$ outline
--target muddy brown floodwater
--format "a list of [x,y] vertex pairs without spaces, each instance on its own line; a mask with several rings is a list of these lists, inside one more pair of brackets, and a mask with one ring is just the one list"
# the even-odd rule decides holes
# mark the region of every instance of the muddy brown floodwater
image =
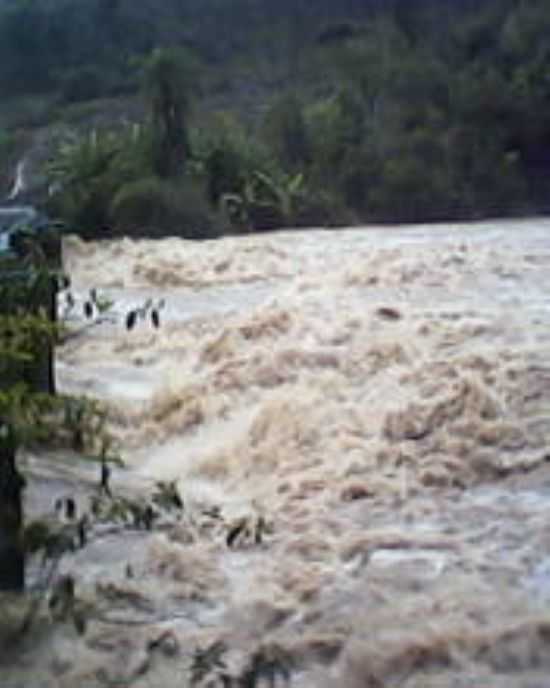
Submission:
[[[78,299],[68,323],[79,332],[58,351],[58,381],[63,390],[99,397],[108,407],[110,425],[127,466],[113,475],[113,490],[144,490],[156,480],[177,480],[186,507],[182,519],[152,533],[134,531],[94,533],[89,547],[63,558],[63,570],[76,573],[79,593],[98,611],[81,638],[70,625],[51,624],[2,674],[2,688],[117,686],[179,688],[191,685],[374,688],[548,688],[550,678],[550,221],[532,220],[472,224],[287,232],[198,243],[175,240],[84,243],[70,236],[65,243],[65,261]],[[85,493],[95,478],[89,470],[57,457],[27,457],[30,511],[48,511],[53,493],[69,487]],[[79,313],[91,286],[115,302],[108,321],[87,326]],[[145,321],[126,331],[125,314],[149,298],[166,300],[158,331]],[[235,520],[246,517],[252,528],[262,518],[269,527],[260,544],[245,536],[228,549],[225,538]],[[212,649],[210,672],[199,681],[197,652]],[[212,657],[223,641],[217,666]]]

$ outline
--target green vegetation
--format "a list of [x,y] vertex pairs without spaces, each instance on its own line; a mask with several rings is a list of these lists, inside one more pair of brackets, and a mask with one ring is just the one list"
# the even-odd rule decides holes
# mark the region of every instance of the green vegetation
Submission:
[[173,49],[156,49],[145,63],[145,84],[151,108],[152,160],[154,170],[159,177],[166,178],[177,176],[184,168],[187,158],[190,154],[187,120],[190,108],[191,95],[194,88],[196,75],[190,67],[191,57],[180,53]]
[[[550,50],[547,39],[550,28],[550,7],[542,0],[488,0],[481,6],[471,0],[408,0],[295,3],[241,0],[144,2],[84,0],[77,7],[67,0],[39,3],[12,0],[0,6],[0,85],[15,104],[31,96],[41,103],[46,96],[57,103],[49,116],[70,121],[80,107],[82,123],[100,120],[96,133],[81,133],[57,152],[50,169],[55,191],[47,206],[89,237],[117,232],[146,234],[174,233],[196,238],[231,231],[252,231],[277,227],[376,221],[414,221],[547,212],[550,189]],[[95,102],[105,104],[102,116],[83,113]],[[20,28],[32,26],[32,46]],[[126,124],[118,115],[127,108]]]
[[26,278],[6,280],[0,284],[0,425],[7,424],[18,446],[29,446],[70,447],[79,452],[86,452],[100,459],[109,449],[111,440],[105,429],[105,413],[98,403],[90,399],[54,394],[53,372],[52,367],[53,347],[62,335],[62,325],[56,323],[41,301],[49,301],[52,276],[48,270],[37,270],[29,269]]
[[55,294],[57,279],[59,237],[52,226],[40,229],[40,234],[34,234],[30,228],[22,228],[11,237],[10,251],[4,250],[0,260],[0,390],[0,554],[3,564],[0,580],[0,590],[22,591],[25,585],[25,551],[23,503],[22,494],[26,482],[17,467],[18,449],[24,446],[70,447],[81,454],[85,452],[104,464],[117,458],[110,455],[112,440],[105,428],[105,414],[98,404],[88,399],[56,395],[53,371],[53,348],[63,329],[56,321]]

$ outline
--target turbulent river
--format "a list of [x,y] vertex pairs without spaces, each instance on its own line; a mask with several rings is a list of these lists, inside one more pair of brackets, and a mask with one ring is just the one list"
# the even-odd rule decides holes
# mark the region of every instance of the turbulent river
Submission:
[[[81,638],[70,625],[54,625],[3,672],[2,688],[117,686],[179,688],[189,685],[373,688],[548,687],[550,657],[550,220],[530,220],[473,224],[285,232],[196,243],[179,240],[82,242],[71,236],[65,240],[64,257],[77,301],[68,323],[76,332],[58,351],[57,373],[59,389],[100,399],[108,409],[109,426],[127,467],[113,472],[113,490],[145,490],[157,480],[177,480],[186,507],[182,521],[165,529],[105,534],[63,560],[63,569],[75,573],[80,593],[104,609]],[[58,485],[87,485],[93,470],[28,456],[30,510],[48,510]],[[242,517],[270,525],[261,543],[246,538],[230,549],[226,546],[227,525]],[[129,331],[123,326],[126,313],[149,299],[165,299],[159,330],[144,321]],[[110,317],[92,324],[79,314],[90,288],[114,302]],[[190,677],[200,649],[221,647],[226,649],[206,678]],[[205,520],[216,509],[222,518]]]

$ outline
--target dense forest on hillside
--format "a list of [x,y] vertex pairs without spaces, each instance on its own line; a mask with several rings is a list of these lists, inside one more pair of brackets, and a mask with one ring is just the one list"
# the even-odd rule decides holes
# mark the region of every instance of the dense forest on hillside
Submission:
[[4,101],[0,117],[0,150],[5,161],[12,161],[32,130],[62,122],[67,127],[48,167],[50,193],[43,203],[78,229],[93,235],[115,231],[150,233],[170,231],[193,236],[285,226],[382,221],[416,221],[546,212],[550,207],[550,6],[543,0],[347,0],[337,3],[326,0],[141,0],[5,0],[0,3],[0,84]]

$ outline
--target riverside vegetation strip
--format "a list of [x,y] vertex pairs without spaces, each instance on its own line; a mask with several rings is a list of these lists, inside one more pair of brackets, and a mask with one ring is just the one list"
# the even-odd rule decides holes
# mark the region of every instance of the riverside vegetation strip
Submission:
[[0,2],[0,84],[4,96],[0,119],[0,190],[46,207],[80,231],[96,238],[124,233],[142,236],[177,232],[189,238],[285,226],[342,225],[364,222],[441,220],[547,212],[549,161],[547,127],[550,10],[546,1],[485,0],[482,6],[470,0],[368,0],[333,3],[323,0],[308,3],[231,0],[204,3],[174,0],[105,3],[98,0],[81,0],[78,9],[66,0],[38,4]]

